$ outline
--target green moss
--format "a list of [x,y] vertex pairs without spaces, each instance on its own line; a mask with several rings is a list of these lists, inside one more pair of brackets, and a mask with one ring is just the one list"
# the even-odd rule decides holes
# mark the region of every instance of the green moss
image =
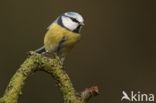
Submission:
[[32,73],[36,71],[44,71],[48,73],[54,77],[54,78],[57,82],[58,87],[59,87],[62,94],[63,94],[64,100],[65,103],[84,103],[79,96],[76,96],[75,89],[74,89],[71,81],[67,74],[64,70],[62,64],[61,66],[61,62],[58,57],[57,57],[53,59],[48,58],[34,52],[30,52],[31,55],[27,58],[21,66],[16,72],[10,81],[8,87],[7,87],[3,96],[0,100],[0,103],[17,103],[18,101],[19,96],[21,95],[22,89],[25,83],[25,81],[30,75]]

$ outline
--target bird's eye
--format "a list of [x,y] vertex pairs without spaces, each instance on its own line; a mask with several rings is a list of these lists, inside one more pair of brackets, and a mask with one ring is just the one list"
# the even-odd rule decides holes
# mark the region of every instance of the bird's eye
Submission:
[[80,23],[79,22],[77,19],[73,18],[70,19],[74,22]]

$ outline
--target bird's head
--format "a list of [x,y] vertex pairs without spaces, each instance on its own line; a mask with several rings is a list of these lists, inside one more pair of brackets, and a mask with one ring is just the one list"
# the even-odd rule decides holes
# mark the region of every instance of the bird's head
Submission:
[[80,32],[82,27],[84,24],[84,19],[83,18],[79,13],[75,12],[67,12],[62,15],[58,17],[57,22],[58,24],[62,26],[71,31],[78,33]]

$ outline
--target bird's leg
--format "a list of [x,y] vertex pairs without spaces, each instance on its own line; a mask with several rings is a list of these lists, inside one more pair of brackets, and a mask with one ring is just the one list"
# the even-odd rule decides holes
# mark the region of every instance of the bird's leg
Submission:
[[59,60],[61,65],[64,66],[64,58],[60,57],[62,56],[57,55],[57,53],[55,53],[53,54],[55,58]]

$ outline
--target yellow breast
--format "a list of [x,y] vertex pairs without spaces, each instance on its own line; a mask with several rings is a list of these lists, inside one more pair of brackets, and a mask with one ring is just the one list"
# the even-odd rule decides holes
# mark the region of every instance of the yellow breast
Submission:
[[73,31],[68,30],[65,28],[64,28],[61,26],[55,23],[53,23],[49,28],[49,29],[46,34],[44,40],[45,49],[49,51],[53,51],[58,47],[59,47],[60,40],[61,41],[64,37],[65,41],[63,43],[63,47],[62,47],[64,51],[62,52],[69,52],[73,47],[79,40],[80,38],[80,34],[72,32]]

